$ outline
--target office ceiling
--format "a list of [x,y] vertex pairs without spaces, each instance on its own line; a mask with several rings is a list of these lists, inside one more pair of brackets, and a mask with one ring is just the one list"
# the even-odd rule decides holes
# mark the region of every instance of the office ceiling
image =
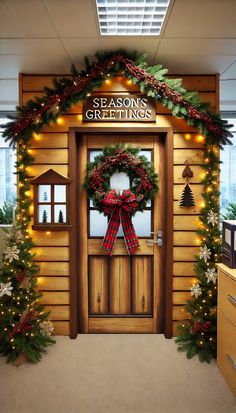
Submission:
[[236,110],[236,0],[171,0],[169,10],[160,36],[149,36],[143,37],[129,36],[100,36],[97,19],[95,0],[0,0],[0,110],[13,110],[18,101],[18,76],[19,72],[35,74],[45,73],[62,74],[68,73],[72,62],[80,69],[83,65],[84,55],[93,56],[97,50],[113,50],[122,47],[132,51],[147,52],[151,63],[161,63],[168,68],[170,73],[185,74],[198,74],[219,73],[221,81],[221,109],[226,110]]

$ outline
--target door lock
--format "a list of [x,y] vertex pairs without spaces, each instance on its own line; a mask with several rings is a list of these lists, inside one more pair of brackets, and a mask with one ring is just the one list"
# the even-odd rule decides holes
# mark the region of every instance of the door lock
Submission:
[[163,231],[161,230],[156,231],[158,232],[151,232],[152,235],[153,233],[153,239],[151,239],[147,240],[147,244],[150,245],[158,244],[157,245],[158,247],[162,247],[163,245]]

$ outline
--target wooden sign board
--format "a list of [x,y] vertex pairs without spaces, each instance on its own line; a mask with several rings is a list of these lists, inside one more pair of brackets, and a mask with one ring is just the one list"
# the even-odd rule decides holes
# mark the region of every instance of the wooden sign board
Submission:
[[156,118],[156,105],[155,100],[146,96],[138,95],[97,95],[88,97],[83,106],[83,122],[88,122],[155,122]]

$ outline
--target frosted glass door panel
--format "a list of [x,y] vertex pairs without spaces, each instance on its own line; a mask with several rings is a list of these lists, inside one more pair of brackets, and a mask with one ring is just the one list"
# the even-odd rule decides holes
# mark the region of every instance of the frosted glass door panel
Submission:
[[139,155],[141,156],[145,156],[147,159],[147,160],[151,162],[152,160],[152,151],[150,150],[141,150]]
[[90,162],[93,162],[96,156],[101,155],[102,153],[102,151],[100,150],[91,150],[89,153],[89,158]]
[[122,190],[129,189],[130,187],[130,180],[127,174],[123,172],[117,172],[113,174],[110,179],[110,187],[111,189],[115,189],[117,192],[121,192]]
[[[146,210],[142,212],[138,211],[132,218],[132,222],[137,236],[140,237],[150,237],[151,229],[151,212],[150,210]],[[119,237],[123,237],[124,233],[122,228],[120,225],[118,235]]]
[[51,185],[39,185],[38,188],[38,201],[41,202],[51,202]]
[[47,205],[39,205],[38,208],[38,222],[41,223],[51,223],[51,206]]
[[57,223],[66,223],[66,205],[55,205],[54,208],[54,222]]
[[55,185],[54,188],[54,202],[66,202],[66,185]]
[[151,229],[151,212],[150,210],[146,210],[142,212],[136,212],[136,213],[132,219],[133,224],[135,229],[135,231],[138,237],[150,237]]
[[89,219],[90,217],[90,236],[93,237],[102,237],[105,235],[107,228],[108,221],[106,217],[101,213],[98,211],[94,210],[90,210]]

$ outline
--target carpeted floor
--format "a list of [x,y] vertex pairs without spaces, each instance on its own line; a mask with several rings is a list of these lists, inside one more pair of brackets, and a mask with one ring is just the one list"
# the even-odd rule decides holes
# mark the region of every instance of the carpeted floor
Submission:
[[19,367],[5,364],[4,360],[0,359],[0,413],[6,413],[183,413],[236,413],[236,401],[221,376],[215,364],[200,363],[197,358],[187,360],[185,354],[177,352],[177,348],[173,340],[165,340],[162,335],[80,335],[76,341],[65,337],[57,337],[57,344],[51,347],[38,365],[26,364]]

